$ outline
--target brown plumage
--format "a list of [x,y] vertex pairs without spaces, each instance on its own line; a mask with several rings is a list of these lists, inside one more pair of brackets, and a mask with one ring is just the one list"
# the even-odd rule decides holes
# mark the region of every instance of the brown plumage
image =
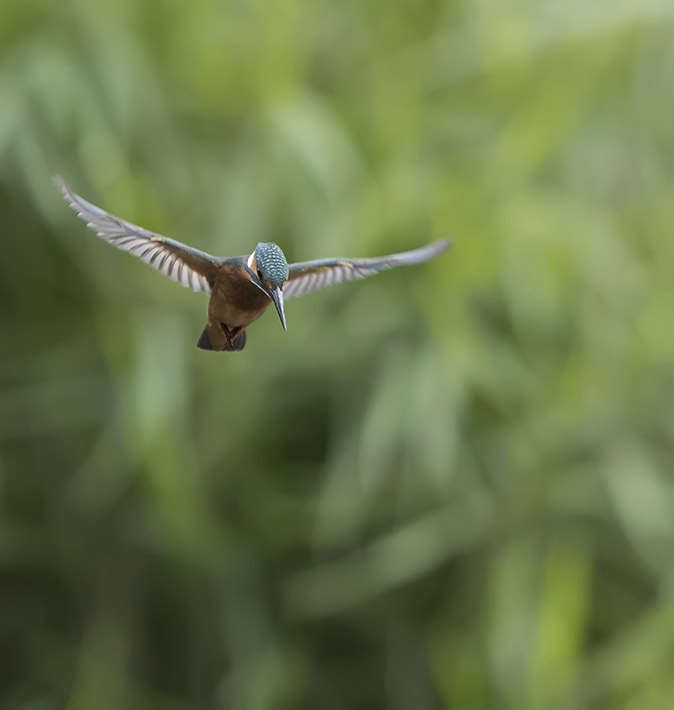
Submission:
[[248,278],[242,278],[240,274],[245,273],[246,258],[238,257],[233,262],[221,266],[218,271],[208,306],[208,320],[206,328],[211,347],[206,349],[221,351],[238,339],[240,341],[245,334],[245,329],[254,321],[258,319],[272,302],[270,298]]
[[259,243],[249,256],[215,257],[111,215],[74,193],[63,179],[56,177],[55,181],[74,210],[100,237],[117,247],[131,253],[183,286],[210,294],[207,324],[198,342],[199,348],[220,351],[239,351],[245,346],[247,327],[261,316],[273,302],[285,329],[284,299],[300,296],[331,285],[368,276],[389,268],[420,263],[436,257],[448,248],[450,240],[440,240],[415,250],[376,258],[354,259],[324,259],[288,265],[280,248],[274,243]]

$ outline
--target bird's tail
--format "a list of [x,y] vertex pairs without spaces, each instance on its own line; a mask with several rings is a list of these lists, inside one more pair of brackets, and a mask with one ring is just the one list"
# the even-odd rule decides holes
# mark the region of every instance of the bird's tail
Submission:
[[231,343],[225,343],[222,351],[229,352],[234,352],[243,350],[245,346],[246,342],[246,332],[244,329]]
[[[246,332],[245,330],[230,342],[226,342],[220,351],[229,352],[241,351],[245,347],[246,341]],[[197,343],[197,348],[205,350],[213,350],[215,349],[212,344],[208,332],[208,324],[204,329]]]
[[213,350],[213,347],[211,343],[210,339],[208,335],[208,326],[206,326],[202,332],[197,343],[197,348],[205,350]]

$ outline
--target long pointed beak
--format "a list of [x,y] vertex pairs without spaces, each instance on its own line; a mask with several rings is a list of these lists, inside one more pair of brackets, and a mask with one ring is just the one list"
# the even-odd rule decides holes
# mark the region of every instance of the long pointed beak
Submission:
[[279,287],[271,291],[271,296],[281,321],[284,330],[287,330],[285,315],[284,310],[284,303],[282,290]]

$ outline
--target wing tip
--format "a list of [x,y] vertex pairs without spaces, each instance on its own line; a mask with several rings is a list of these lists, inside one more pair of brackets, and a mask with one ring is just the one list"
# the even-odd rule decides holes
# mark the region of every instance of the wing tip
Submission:
[[430,246],[434,247],[437,255],[447,250],[449,247],[453,245],[453,240],[450,238],[445,238],[432,242]]
[[399,260],[393,266],[405,265],[409,265],[421,263],[435,259],[449,248],[454,242],[449,238],[445,238],[428,243],[424,246],[418,248],[409,252],[404,252],[398,255],[393,255],[394,259],[397,256]]
[[56,174],[52,176],[52,181],[55,186],[65,195],[70,191],[68,186],[65,180],[60,175]]
[[57,174],[52,177],[52,181],[61,192],[64,198],[72,208],[76,208],[78,197],[72,190],[66,181],[59,175]]

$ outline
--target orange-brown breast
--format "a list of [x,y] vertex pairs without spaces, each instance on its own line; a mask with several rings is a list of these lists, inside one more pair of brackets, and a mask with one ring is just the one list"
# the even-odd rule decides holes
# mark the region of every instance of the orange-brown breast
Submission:
[[230,330],[239,327],[244,328],[261,316],[272,301],[256,286],[251,282],[243,265],[235,263],[222,266],[219,270],[217,278],[211,294],[208,310],[208,316],[209,322],[224,323]]

